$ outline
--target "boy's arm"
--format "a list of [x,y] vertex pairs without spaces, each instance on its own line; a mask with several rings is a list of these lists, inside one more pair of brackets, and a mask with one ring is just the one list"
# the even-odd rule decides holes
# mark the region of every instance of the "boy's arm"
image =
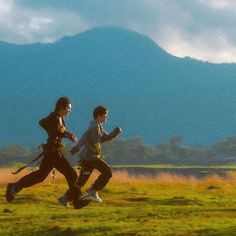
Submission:
[[101,143],[103,143],[111,140],[118,136],[122,131],[121,128],[117,127],[109,134],[105,131],[103,129],[103,134],[101,139]]
[[62,137],[65,138],[66,138],[73,142],[77,142],[77,138],[73,133],[68,131],[65,126],[64,122],[63,122],[61,117],[58,117],[59,124],[58,122],[57,127],[58,132],[61,132],[62,133]]
[[57,116],[55,117],[51,117],[50,115],[48,116],[47,117],[40,120],[39,123],[40,126],[47,131],[63,135],[63,134],[65,130],[65,128],[62,122],[62,121],[61,117]]
[[77,142],[78,139],[77,138],[74,134],[66,130],[65,130],[63,134],[63,137],[68,139],[73,142]]
[[77,141],[77,137],[72,133],[66,130],[66,129],[61,117],[59,117],[59,116],[55,118],[55,130],[62,135],[63,138],[67,138],[73,142],[76,142]]
[[81,138],[80,140],[79,138],[78,144],[77,142],[76,146],[73,147],[70,152],[72,153],[70,154],[74,154],[77,153],[80,149],[88,140],[88,132],[85,132]]
[[67,138],[73,142],[75,142],[77,141],[77,137],[72,133],[66,130],[66,129],[61,117],[59,116],[52,117],[48,116],[49,117],[44,118],[39,121],[39,125],[43,128],[48,132],[52,132],[58,134],[56,135],[60,134],[62,137]]

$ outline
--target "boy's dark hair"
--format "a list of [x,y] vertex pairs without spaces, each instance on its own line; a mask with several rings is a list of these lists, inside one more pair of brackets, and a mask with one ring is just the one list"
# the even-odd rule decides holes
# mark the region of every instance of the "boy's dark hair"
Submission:
[[60,97],[57,101],[55,107],[55,112],[58,112],[61,108],[65,109],[69,104],[72,104],[72,102],[70,98],[66,97]]
[[99,106],[98,106],[94,109],[93,114],[93,118],[95,119],[100,115],[106,114],[108,110],[107,108],[101,105]]

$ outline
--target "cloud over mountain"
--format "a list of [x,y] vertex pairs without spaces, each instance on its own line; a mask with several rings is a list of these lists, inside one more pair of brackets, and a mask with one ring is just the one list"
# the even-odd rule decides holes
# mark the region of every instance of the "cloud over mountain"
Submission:
[[121,0],[117,1],[113,0],[84,0],[80,1],[72,0],[53,0],[49,1],[43,0],[38,1],[28,0],[23,0],[19,1],[13,0],[0,0],[0,40],[20,44],[25,44],[37,42],[53,42],[66,35],[73,35],[95,27],[106,26],[117,26],[137,31],[148,36],[157,42],[157,44],[173,55],[181,57],[189,56],[194,58],[218,63],[225,62],[236,62],[236,33],[234,28],[236,21],[236,5],[235,1],[229,0],[216,0],[212,1],[200,0],[193,1],[183,0]]

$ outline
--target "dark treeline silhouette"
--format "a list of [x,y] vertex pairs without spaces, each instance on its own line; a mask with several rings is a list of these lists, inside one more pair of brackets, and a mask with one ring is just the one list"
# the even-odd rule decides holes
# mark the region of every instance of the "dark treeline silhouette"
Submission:
[[[144,144],[142,139],[138,137],[134,137],[127,139],[118,139],[104,145],[103,149],[105,157],[109,163],[114,165],[135,164],[161,164],[184,165],[232,165],[236,164],[236,136],[230,137],[225,140],[215,143],[209,147],[192,146],[190,147],[181,145],[182,137],[178,135],[171,137],[168,143],[161,142],[154,146]],[[13,144],[0,148],[0,166],[8,166],[15,165],[18,163],[25,163],[31,160],[42,151],[38,148],[28,148]],[[72,164],[78,163],[78,158],[76,155],[70,158],[69,150],[72,146],[67,145],[66,152]]]

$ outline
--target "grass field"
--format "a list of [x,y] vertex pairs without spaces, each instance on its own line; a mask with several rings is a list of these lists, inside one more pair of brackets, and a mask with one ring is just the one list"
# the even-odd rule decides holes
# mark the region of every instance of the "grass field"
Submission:
[[[236,236],[236,177],[235,173],[229,174],[229,178],[223,178],[216,176],[211,176],[206,178],[200,179],[167,174],[163,174],[155,178],[146,176],[132,177],[123,172],[115,172],[111,181],[107,187],[100,194],[104,201],[103,203],[92,203],[82,210],[66,209],[58,204],[57,199],[67,188],[66,184],[63,178],[57,174],[57,179],[54,180],[50,177],[43,183],[22,191],[11,204],[6,203],[4,197],[6,183],[20,177],[21,176],[14,177],[9,174],[9,169],[1,169],[0,176],[0,235],[112,235],[184,235],[188,236],[195,235],[219,235],[217,236],[227,235]],[[92,181],[97,174],[96,172],[91,178]]]

